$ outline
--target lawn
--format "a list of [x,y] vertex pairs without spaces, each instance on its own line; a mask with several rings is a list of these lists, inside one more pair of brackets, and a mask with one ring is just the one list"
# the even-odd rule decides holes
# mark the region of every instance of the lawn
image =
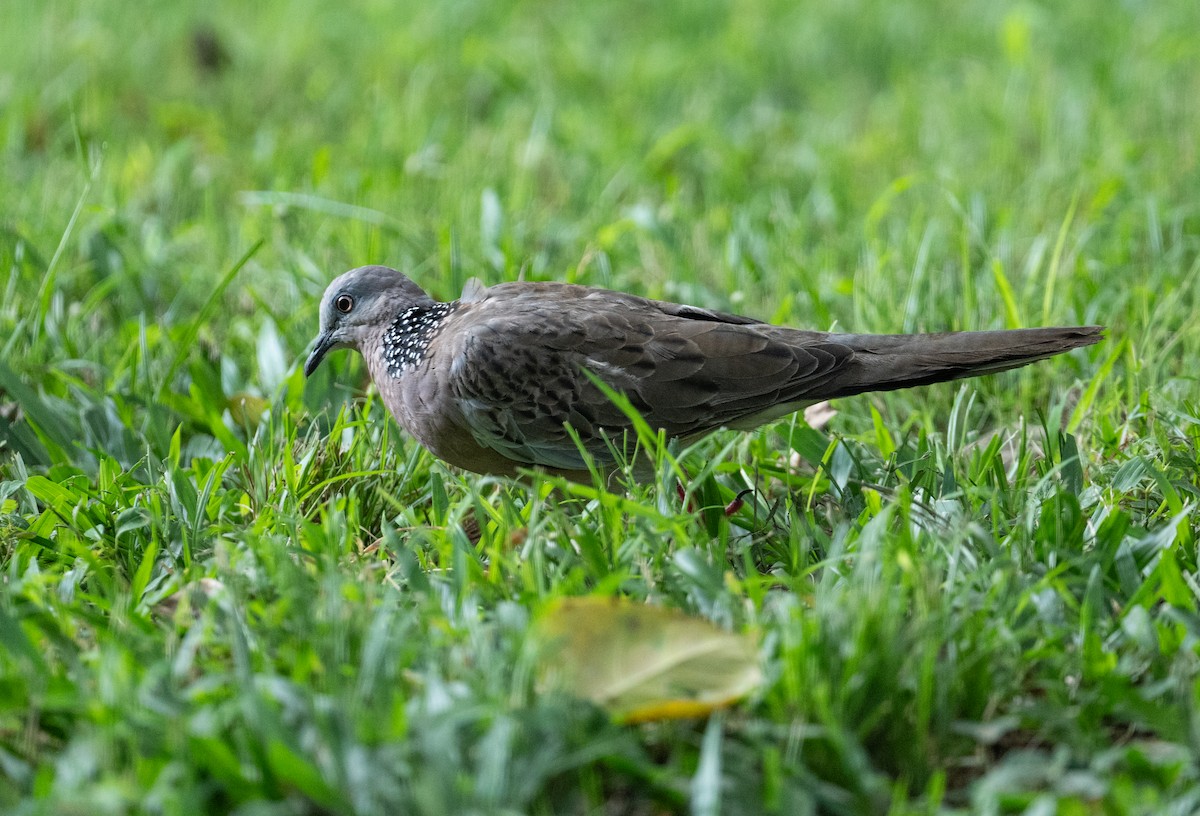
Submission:
[[[934,814],[1189,814],[1200,812],[1200,388],[1200,5],[1193,0],[1046,3],[939,0],[573,2],[128,3],[117,0],[8,0],[0,36],[0,812],[15,814]],[[543,476],[511,481],[464,474],[437,462],[391,422],[356,355],[335,352],[308,382],[301,371],[323,289],[337,273],[368,262],[400,267],[438,298],[453,299],[467,280],[563,279],[815,328],[888,332],[1101,323],[1106,342],[1018,371],[976,380],[838,401],[828,425],[792,417],[751,433],[719,433],[678,454],[693,477],[681,503],[669,461],[653,482],[599,495]],[[749,696],[709,716],[630,723],[564,689],[544,686],[531,633],[566,597],[621,597],[684,613],[755,640],[762,681]],[[719,508],[749,488],[747,504],[728,519]]]

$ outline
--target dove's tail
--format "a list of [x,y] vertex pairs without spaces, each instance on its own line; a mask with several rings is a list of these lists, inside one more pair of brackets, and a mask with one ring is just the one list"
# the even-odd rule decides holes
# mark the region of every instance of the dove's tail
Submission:
[[1088,326],[906,335],[869,335],[833,334],[828,339],[854,350],[853,361],[831,378],[829,392],[819,395],[823,399],[848,396],[870,391],[887,391],[976,376],[1016,368],[1081,347],[1096,343],[1103,339],[1104,327]]

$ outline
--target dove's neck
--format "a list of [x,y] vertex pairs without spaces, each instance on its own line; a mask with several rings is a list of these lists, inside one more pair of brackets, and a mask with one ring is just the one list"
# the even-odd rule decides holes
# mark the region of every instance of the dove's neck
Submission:
[[382,334],[378,348],[370,353],[372,373],[378,380],[378,374],[385,374],[398,379],[406,372],[415,368],[426,358],[430,345],[445,320],[458,306],[457,302],[433,302],[410,306],[399,312]]

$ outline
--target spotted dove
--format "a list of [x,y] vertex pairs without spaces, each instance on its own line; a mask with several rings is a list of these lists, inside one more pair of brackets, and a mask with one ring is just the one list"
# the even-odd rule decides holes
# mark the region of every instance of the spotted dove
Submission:
[[534,466],[586,479],[586,464],[580,445],[602,466],[610,465],[632,421],[596,381],[625,396],[649,424],[672,438],[691,439],[720,428],[749,429],[823,400],[867,392],[892,390],[1003,371],[1100,341],[1101,326],[905,335],[866,335],[810,331],[766,324],[754,319],[597,288],[549,282],[513,282],[486,288],[472,281],[458,300],[438,303],[402,273],[383,266],[365,266],[343,274],[328,286],[320,307],[320,332],[303,371],[310,376],[331,349],[355,348],[363,355],[383,401],[398,422],[433,453],[450,464],[481,473],[509,474]]

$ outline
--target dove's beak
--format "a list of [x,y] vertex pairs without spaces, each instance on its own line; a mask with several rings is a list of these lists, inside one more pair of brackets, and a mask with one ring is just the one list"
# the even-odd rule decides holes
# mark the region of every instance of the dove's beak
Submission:
[[320,364],[327,353],[337,345],[337,341],[334,338],[332,332],[325,331],[321,333],[317,338],[313,348],[304,365],[304,373],[306,377],[310,377]]

